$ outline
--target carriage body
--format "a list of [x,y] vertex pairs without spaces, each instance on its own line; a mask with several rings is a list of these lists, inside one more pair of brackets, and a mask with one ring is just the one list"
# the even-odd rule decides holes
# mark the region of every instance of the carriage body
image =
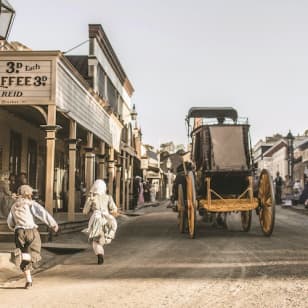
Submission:
[[249,136],[249,125],[246,119],[238,119],[236,110],[232,108],[203,108],[194,107],[189,110],[187,118],[188,129],[193,126],[192,131],[188,133],[191,137],[191,145],[190,160],[193,167],[189,170],[185,170],[185,187],[179,187],[180,192],[183,206],[179,211],[179,218],[182,231],[186,220],[192,238],[195,233],[196,210],[201,214],[208,213],[218,213],[241,212],[243,230],[248,231],[250,227],[252,210],[256,209],[259,216],[262,229],[265,235],[271,235],[274,223],[274,196],[271,178],[268,170],[262,170],[259,183],[254,183],[253,160]]

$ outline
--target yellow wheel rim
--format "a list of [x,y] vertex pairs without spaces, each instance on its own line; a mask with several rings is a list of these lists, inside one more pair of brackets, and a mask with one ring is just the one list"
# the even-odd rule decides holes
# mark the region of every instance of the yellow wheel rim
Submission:
[[258,196],[260,204],[260,208],[259,217],[261,226],[263,231],[265,235],[270,235],[273,231],[275,208],[275,200],[273,192],[272,181],[270,175],[266,170],[262,170],[259,183],[259,189]]
[[192,172],[190,172],[187,176],[187,197],[188,217],[188,224],[189,234],[191,238],[194,238],[195,234],[195,214],[196,200],[195,193],[194,180]]

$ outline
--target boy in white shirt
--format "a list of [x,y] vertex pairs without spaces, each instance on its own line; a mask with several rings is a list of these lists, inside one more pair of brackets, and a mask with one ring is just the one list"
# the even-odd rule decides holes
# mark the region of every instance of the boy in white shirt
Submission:
[[26,281],[25,288],[27,289],[32,286],[31,268],[33,264],[41,260],[41,242],[40,235],[38,231],[38,227],[35,223],[34,218],[38,219],[47,225],[56,232],[58,231],[58,224],[50,214],[38,203],[32,199],[33,189],[28,185],[19,186],[21,195],[12,206],[7,219],[7,223],[9,228],[14,231],[16,248],[19,248],[21,252],[21,261],[20,268],[25,273]]

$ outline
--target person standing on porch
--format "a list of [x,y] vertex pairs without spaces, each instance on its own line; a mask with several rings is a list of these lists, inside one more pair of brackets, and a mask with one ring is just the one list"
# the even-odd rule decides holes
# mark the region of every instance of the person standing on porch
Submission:
[[110,243],[114,239],[117,228],[117,220],[113,217],[117,215],[117,207],[114,202],[112,196],[106,193],[106,185],[104,181],[99,179],[94,182],[91,188],[83,210],[83,214],[87,215],[91,212],[92,214],[89,221],[88,226],[87,232],[95,254],[98,260],[98,264],[104,264],[104,245]]
[[13,204],[7,219],[7,223],[9,228],[15,232],[15,244],[17,249],[15,251],[15,260],[11,260],[17,265],[20,265],[20,269],[24,272],[26,279],[25,289],[27,289],[32,286],[32,282],[31,271],[34,264],[41,260],[41,242],[40,235],[38,231],[38,227],[35,222],[34,218],[38,219],[50,227],[53,231],[57,232],[59,227],[57,223],[51,215],[38,203],[32,199],[33,189],[28,185],[23,185],[19,187],[20,195],[14,204]]
[[15,200],[16,195],[11,192],[10,188],[9,173],[5,173],[0,174],[0,218],[4,218],[6,219],[10,211],[10,209]]

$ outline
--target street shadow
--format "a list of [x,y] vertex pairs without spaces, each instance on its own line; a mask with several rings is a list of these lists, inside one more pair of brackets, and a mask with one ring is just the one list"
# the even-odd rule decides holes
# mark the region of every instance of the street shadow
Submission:
[[[182,238],[184,239],[189,238],[187,230],[185,233],[180,233],[177,225],[168,223],[164,224],[160,223],[158,227],[154,227],[150,224],[139,224],[129,230],[129,236],[126,230],[119,230],[117,234],[117,239],[123,236],[136,239],[137,238],[141,238],[154,239],[158,238],[162,240],[172,238],[177,240]],[[214,226],[210,224],[204,223],[202,222],[196,226],[196,238],[223,238],[233,237],[246,238],[259,238],[264,236],[261,230],[255,229],[250,232],[245,232],[240,229],[240,227],[237,229],[226,228]]]
[[58,255],[72,255],[83,251],[87,249],[88,248],[76,249],[64,248],[48,247],[42,247],[45,249],[49,251]]
[[7,290],[16,290],[20,289],[21,290],[25,290],[25,288],[23,287],[1,287],[0,285],[0,289]]
[[223,266],[207,264],[206,266],[191,266],[183,264],[179,265],[169,266],[162,265],[158,266],[122,267],[114,268],[111,270],[108,265],[98,266],[97,270],[93,272],[88,266],[82,265],[78,268],[78,276],[74,275],[71,270],[64,267],[60,274],[55,272],[49,272],[47,277],[60,277],[64,276],[68,279],[74,280],[78,280],[82,277],[88,280],[131,280],[140,279],[144,280],[153,279],[166,279],[201,280],[208,279],[206,280],[246,279],[262,279],[266,278],[271,279],[291,278],[302,279],[307,279],[308,275],[308,264],[303,265],[302,263],[293,263],[292,265],[288,264],[266,265],[244,265]]

